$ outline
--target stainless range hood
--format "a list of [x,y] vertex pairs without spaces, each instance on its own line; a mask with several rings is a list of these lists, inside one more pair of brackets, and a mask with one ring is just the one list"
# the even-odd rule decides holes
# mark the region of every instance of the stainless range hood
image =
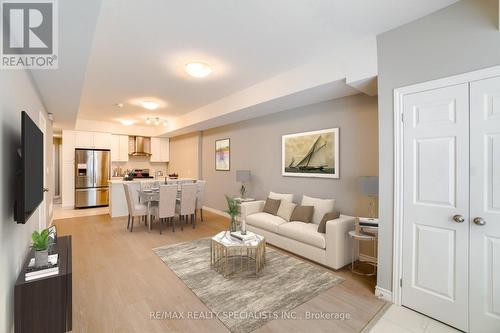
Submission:
[[151,154],[151,141],[150,137],[134,136],[130,136],[129,139],[129,156],[150,156]]

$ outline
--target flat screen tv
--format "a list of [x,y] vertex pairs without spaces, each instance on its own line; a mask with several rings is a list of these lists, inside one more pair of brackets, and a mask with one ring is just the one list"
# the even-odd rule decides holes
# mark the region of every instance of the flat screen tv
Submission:
[[22,133],[20,155],[21,160],[20,167],[17,178],[16,198],[14,210],[14,218],[17,223],[25,223],[32,215],[43,200],[43,143],[44,137],[42,132],[25,111],[22,111],[21,120]]

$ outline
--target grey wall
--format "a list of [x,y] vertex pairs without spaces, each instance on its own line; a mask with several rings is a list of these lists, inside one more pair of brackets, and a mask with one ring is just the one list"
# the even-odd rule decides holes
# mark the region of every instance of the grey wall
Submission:
[[[207,183],[205,205],[217,209],[225,209],[224,194],[238,194],[240,184],[236,182],[236,169],[247,169],[252,171],[251,195],[261,199],[266,198],[269,191],[295,194],[295,200],[299,201],[302,194],[325,198],[335,198],[339,209],[344,213],[354,215],[367,213],[367,199],[357,192],[357,177],[364,175],[378,175],[378,158],[377,99],[363,95],[349,97],[308,106],[205,131],[202,140],[202,174]],[[281,135],[323,129],[332,127],[340,127],[340,179],[330,179],[287,177],[281,176]],[[215,139],[231,138],[231,172],[215,171],[214,149]]]
[[[28,73],[22,70],[3,70],[0,76],[0,152],[1,159],[0,168],[1,181],[0,200],[0,210],[1,214],[0,223],[0,332],[10,332],[13,327],[14,299],[14,284],[31,241],[31,233],[38,228],[39,219],[36,211],[24,226],[16,224],[13,219],[13,209],[15,185],[15,175],[18,170],[16,149],[21,146],[21,110],[27,111],[31,118],[38,124],[40,111],[44,112],[44,107],[41,101]],[[48,174],[47,185],[53,184],[52,175],[52,124],[47,120],[49,130],[46,134],[45,141]],[[49,192],[47,196],[47,223],[49,223],[53,192]]]
[[379,238],[379,251],[378,286],[392,291],[392,251],[393,227],[393,89],[404,86],[471,71],[500,64],[500,32],[498,28],[498,0],[464,0],[428,16],[378,36],[378,83],[379,103],[380,199],[379,207],[381,223]]

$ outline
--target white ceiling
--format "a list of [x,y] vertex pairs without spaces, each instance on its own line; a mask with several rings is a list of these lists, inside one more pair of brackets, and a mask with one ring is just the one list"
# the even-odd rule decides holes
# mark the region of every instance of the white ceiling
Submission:
[[[86,73],[78,93],[65,94],[50,85],[40,93],[53,99],[55,94],[59,103],[45,102],[49,112],[53,112],[61,127],[73,127],[76,119],[64,116],[73,112],[61,101],[78,98],[78,119],[113,121],[132,119],[143,126],[145,116],[159,116],[170,120],[173,125],[170,131],[194,125],[198,115],[210,105],[219,105],[232,96],[242,96],[241,91],[263,91],[264,83],[273,81],[274,86],[288,85],[289,81],[284,73],[291,73],[298,68],[321,62],[324,67],[318,69],[318,78],[322,75],[321,70],[329,71],[329,67],[339,67],[341,55],[346,47],[356,41],[367,40],[384,31],[391,29],[451,4],[457,0],[350,0],[259,0],[245,1],[223,0],[187,0],[169,1],[147,0],[102,0],[100,11],[87,66],[82,61],[78,61],[78,68],[62,68],[56,79],[70,83],[75,71]],[[341,67],[334,76],[316,81],[311,74],[307,84],[273,96],[267,96],[267,101],[293,95],[316,86],[324,88],[328,81],[337,82],[329,88],[340,90],[330,96],[358,93],[347,85],[340,89],[339,78],[347,78],[349,73],[342,74]],[[189,78],[183,71],[183,64],[196,60],[210,63],[215,71],[206,79]],[[351,72],[364,63],[371,63],[368,76],[355,77],[360,80],[376,75],[376,51],[373,47],[349,68]],[[148,99],[163,101],[165,106],[155,111],[148,111],[134,104],[138,101]],[[96,8],[99,0],[66,0],[75,8],[91,3]],[[77,57],[76,53],[60,53],[60,63],[67,57]],[[68,5],[61,8],[61,16],[65,17]],[[114,103],[124,103],[124,108],[115,108]],[[247,100],[247,108],[258,101]],[[85,37],[92,29],[79,32]],[[224,115],[233,111],[228,107]],[[85,10],[89,14],[98,12]]]

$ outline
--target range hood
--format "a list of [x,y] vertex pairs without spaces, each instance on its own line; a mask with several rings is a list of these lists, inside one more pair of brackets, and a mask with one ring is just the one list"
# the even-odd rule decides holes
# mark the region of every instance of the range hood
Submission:
[[134,136],[130,136],[129,139],[129,156],[150,156],[151,154],[151,141],[150,137]]

